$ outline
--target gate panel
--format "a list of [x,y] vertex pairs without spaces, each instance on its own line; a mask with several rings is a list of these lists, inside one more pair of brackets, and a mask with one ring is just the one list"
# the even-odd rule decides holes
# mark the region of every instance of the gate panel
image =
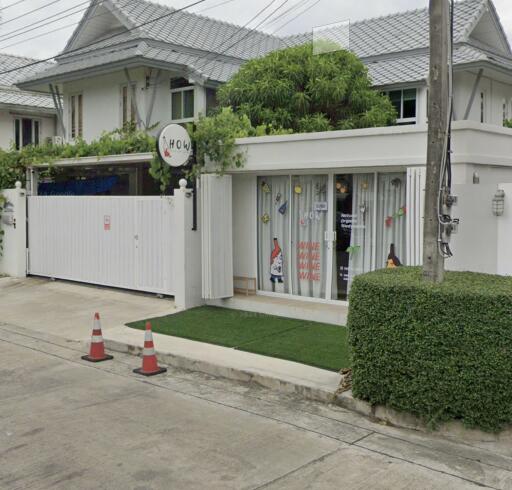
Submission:
[[157,200],[151,199],[137,200],[137,231],[136,244],[138,259],[138,277],[139,289],[165,293],[173,289],[172,284],[172,260],[175,255],[174,250],[172,233],[175,228],[174,202],[172,198],[161,198]]
[[173,295],[171,231],[173,223],[172,198],[148,197],[118,197],[32,196],[28,198],[29,233],[29,257],[28,270],[30,274],[116,287]]

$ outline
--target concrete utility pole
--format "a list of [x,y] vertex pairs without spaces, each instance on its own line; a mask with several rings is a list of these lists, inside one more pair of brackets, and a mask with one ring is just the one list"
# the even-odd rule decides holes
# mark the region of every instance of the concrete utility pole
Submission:
[[428,282],[441,283],[444,278],[444,259],[439,250],[439,230],[438,209],[441,165],[444,158],[446,135],[448,124],[449,98],[449,76],[448,72],[449,40],[449,15],[450,9],[449,0],[430,0],[430,61],[429,84],[427,168],[426,178],[423,266],[423,275]]

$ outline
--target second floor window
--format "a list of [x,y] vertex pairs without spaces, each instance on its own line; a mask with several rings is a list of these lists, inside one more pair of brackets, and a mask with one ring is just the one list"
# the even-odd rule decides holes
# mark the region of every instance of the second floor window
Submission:
[[485,92],[481,92],[480,97],[480,122],[485,124],[486,120],[486,96]]
[[185,79],[181,78],[173,78],[171,81],[171,113],[173,121],[182,121],[193,120],[194,116],[194,86]]
[[14,136],[15,148],[18,150],[26,146],[31,145],[38,146],[40,141],[40,121],[36,119],[26,118],[20,118],[14,118]]
[[387,93],[391,101],[397,112],[397,124],[415,124],[417,120],[417,89],[406,89],[400,90],[391,91]]
[[79,138],[83,137],[83,94],[77,94],[70,96],[70,123],[71,137],[72,139]]

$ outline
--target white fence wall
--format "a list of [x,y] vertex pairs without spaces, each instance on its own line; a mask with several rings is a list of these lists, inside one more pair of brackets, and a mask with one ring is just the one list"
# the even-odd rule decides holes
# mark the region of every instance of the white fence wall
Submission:
[[29,227],[28,238],[29,253],[28,270],[30,274],[123,288],[171,295],[175,294],[173,263],[174,253],[173,231],[175,227],[174,198],[154,197],[70,197],[30,196],[28,200]]
[[0,251],[0,275],[4,274],[14,277],[21,278],[26,276],[26,194],[25,190],[21,188],[21,183],[18,182],[15,189],[12,189],[0,191],[0,195],[5,199],[5,210],[1,219],[0,228],[4,233],[3,238],[3,251]]

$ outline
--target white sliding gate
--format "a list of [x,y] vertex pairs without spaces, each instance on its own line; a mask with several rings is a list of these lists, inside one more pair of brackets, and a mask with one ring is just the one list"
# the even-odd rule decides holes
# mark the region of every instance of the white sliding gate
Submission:
[[112,197],[30,196],[28,200],[28,274],[170,295],[175,295],[173,235],[175,227],[174,198],[164,197]]

